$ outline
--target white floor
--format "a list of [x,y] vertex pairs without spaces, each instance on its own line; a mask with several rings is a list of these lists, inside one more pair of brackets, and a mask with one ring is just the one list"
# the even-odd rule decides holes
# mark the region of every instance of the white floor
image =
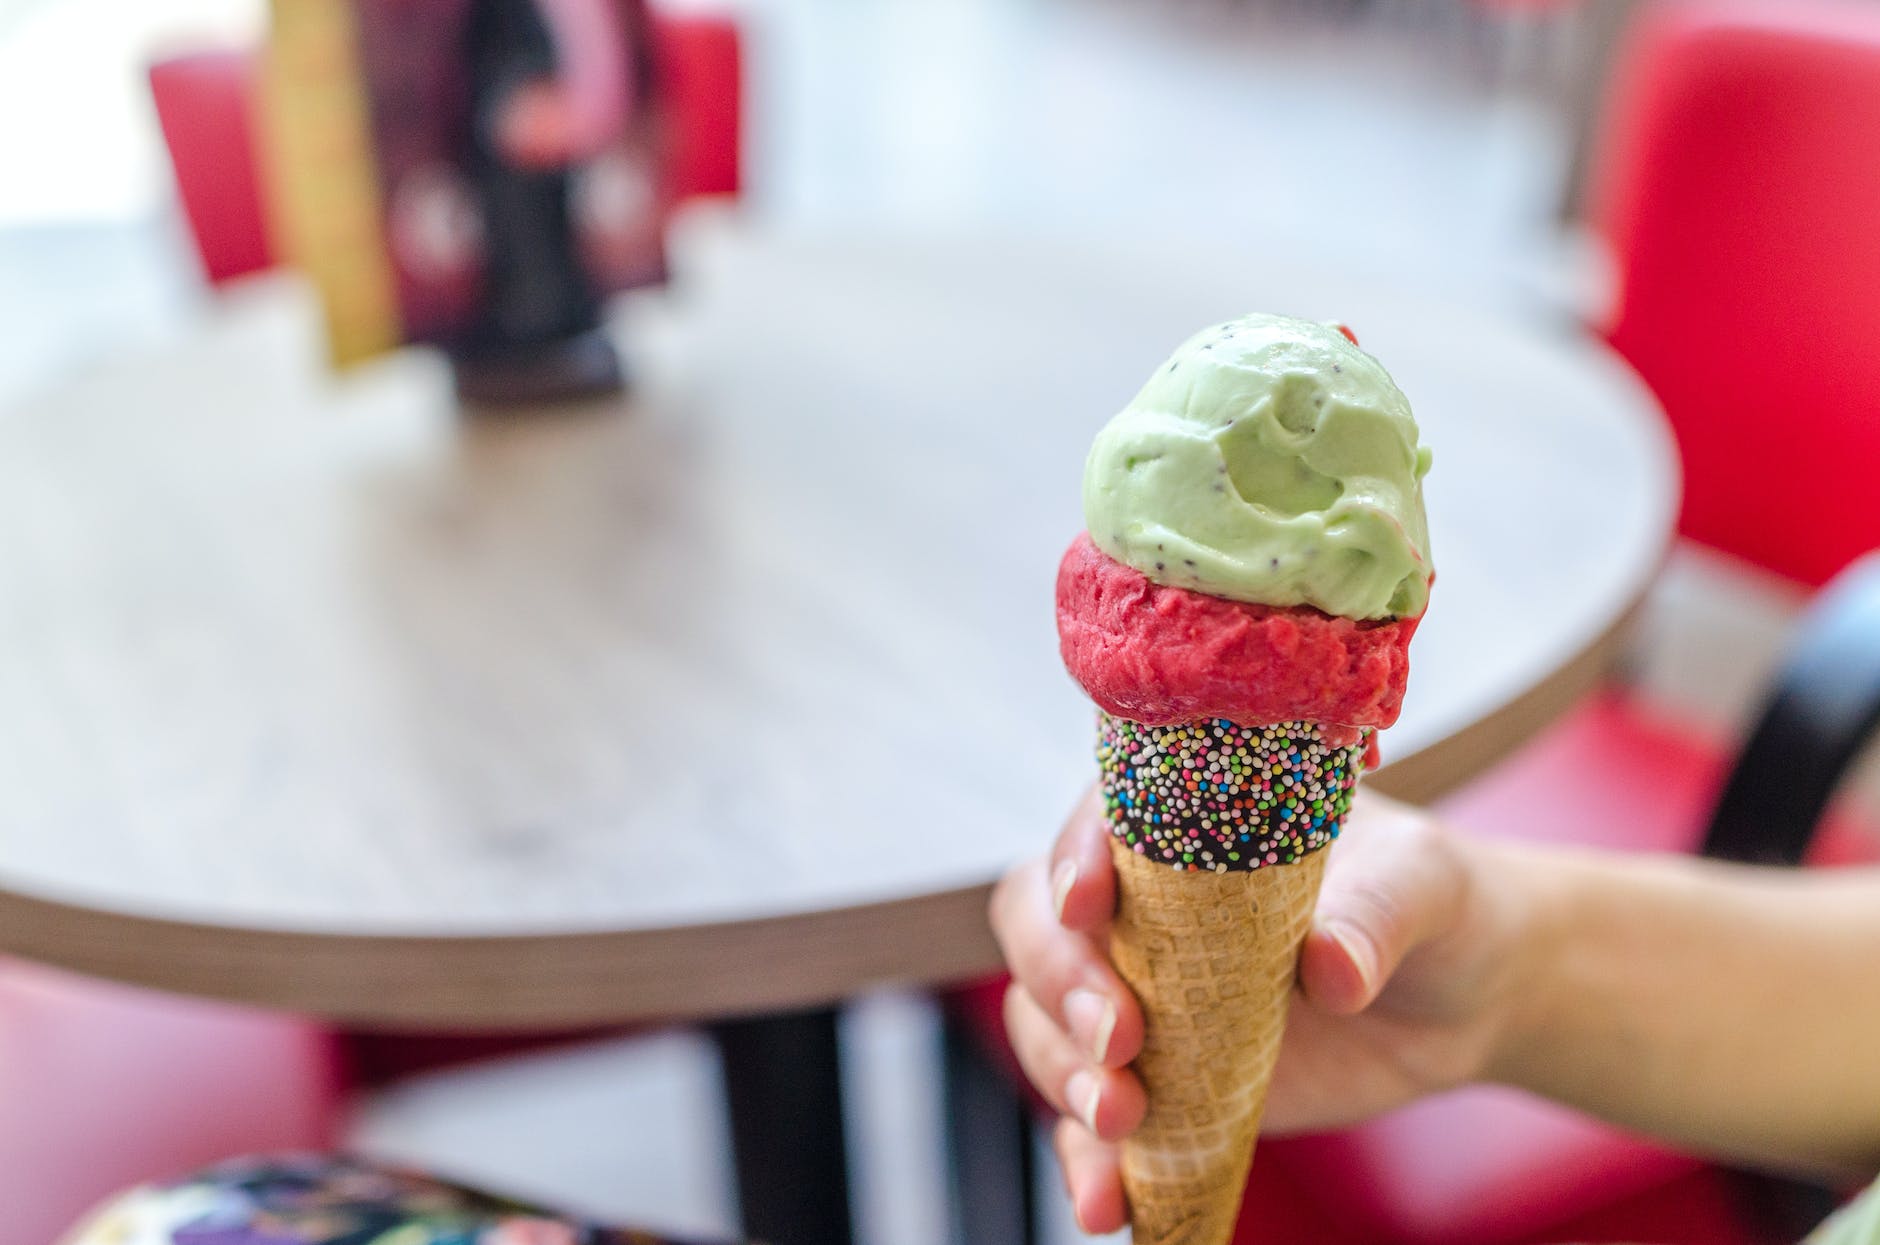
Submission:
[[[1285,247],[1530,310],[1553,269],[1564,126],[1535,92],[1513,86],[1496,32],[1466,18],[1467,0],[1273,0],[779,0],[751,4],[751,210],[786,220],[894,222],[911,229],[992,229],[1107,236],[1146,230],[1181,232],[1226,247]],[[0,11],[0,94],[71,119],[57,141],[14,120],[0,134],[0,240],[0,408],[93,356],[174,332],[200,295],[164,199],[152,125],[136,101],[136,57],[184,29],[252,29],[260,0],[30,0]],[[416,1081],[362,1106],[355,1136],[361,1147],[592,1211],[682,1231],[727,1232],[733,1221],[712,1060],[700,1038],[672,1034],[514,1061]],[[861,1237],[868,1245],[937,1245],[946,1238],[931,1011],[921,1000],[892,995],[860,1003],[849,1027]],[[87,38],[101,25],[114,32],[104,55]],[[1072,1237],[1058,1200],[1059,1240]],[[85,73],[69,61],[85,46]]]

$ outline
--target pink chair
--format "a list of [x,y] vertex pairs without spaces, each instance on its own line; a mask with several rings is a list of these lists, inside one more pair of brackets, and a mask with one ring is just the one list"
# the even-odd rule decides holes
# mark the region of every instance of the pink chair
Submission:
[[[1443,813],[1468,832],[1787,863],[1837,864],[1873,858],[1874,829],[1823,813],[1841,776],[1880,719],[1880,558],[1845,567],[1879,545],[1880,361],[1870,341],[1880,306],[1880,162],[1858,157],[1880,132],[1880,7],[1810,0],[1777,5],[1711,0],[1654,7],[1625,45],[1597,161],[1592,221],[1614,246],[1622,291],[1606,334],[1664,400],[1679,441],[1687,482],[1683,535],[1809,585],[1843,573],[1802,624],[1789,660],[1733,770],[1729,753],[1614,688],[1444,806]],[[1433,1100],[1333,1136],[1263,1141],[1259,1164],[1293,1179],[1264,1178],[1307,1209],[1250,1197],[1240,1240],[1272,1241],[1271,1215],[1318,1214],[1330,1226],[1312,1239],[1382,1245],[1505,1245],[1552,1240],[1649,1240],[1669,1245],[1794,1240],[1801,1231],[1763,1227],[1796,1204],[1763,1196],[1769,1187],[1505,1091],[1470,1091]],[[983,1040],[1002,1041],[993,990],[956,998],[955,1013]],[[989,1083],[956,1054],[956,1080],[969,1117],[996,1117]]]
[[337,1136],[340,1101],[338,1065],[333,1040],[324,1030],[292,1018],[178,999],[91,981],[14,961],[0,961],[0,1245],[47,1245],[101,1199],[126,1185],[158,1175],[171,1175],[250,1149],[310,1149],[330,1145]]

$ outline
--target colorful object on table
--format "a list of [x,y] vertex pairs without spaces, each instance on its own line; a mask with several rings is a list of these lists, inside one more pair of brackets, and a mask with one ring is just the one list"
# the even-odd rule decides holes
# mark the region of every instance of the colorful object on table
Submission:
[[1108,943],[1118,971],[1143,1003],[1146,1036],[1135,1066],[1149,1097],[1144,1124],[1122,1144],[1122,1178],[1138,1245],[1227,1245],[1247,1180],[1300,954],[1326,863],[1378,730],[1396,721],[1408,672],[1407,647],[1426,604],[1431,578],[1421,482],[1431,463],[1404,395],[1343,326],[1252,314],[1191,337],[1095,439],[1083,479],[1086,528],[1060,563],[1056,606],[1064,663],[1100,707],[1098,759],[1119,897]]
[[[280,240],[270,237],[258,176],[256,151],[258,57],[246,49],[183,53],[154,62],[149,73],[153,101],[169,153],[182,206],[207,277],[217,285],[275,266]],[[728,16],[691,12],[678,15],[652,11],[653,76],[668,124],[659,151],[658,182],[669,187],[673,201],[706,196],[734,196],[740,191],[741,51],[738,25]]]
[[1102,713],[1097,753],[1106,817],[1116,838],[1145,858],[1187,869],[1223,872],[1289,864],[1328,846],[1337,836],[1363,766],[1364,739],[1339,747],[1326,742],[1316,725],[1307,721],[1248,727],[1221,719],[1170,726],[1146,726]]
[[524,390],[605,388],[618,380],[611,347],[598,336],[601,299],[614,292],[664,279],[663,227],[675,195],[663,154],[670,124],[656,81],[648,15],[640,0],[271,0],[272,30],[262,76],[261,150],[273,233],[282,256],[309,276],[320,293],[335,361],[356,362],[407,341],[442,345],[458,364],[460,381],[494,384],[506,373]]
[[174,1183],[135,1189],[109,1203],[66,1239],[66,1245],[685,1245],[677,1239],[571,1219],[527,1203],[505,1199],[431,1177],[343,1157],[287,1156],[235,1160]]
[[405,332],[386,235],[382,191],[374,154],[369,99],[358,52],[358,24],[352,0],[281,0],[272,6],[272,30],[261,84],[271,185],[264,199],[272,208],[272,231],[281,248],[314,285],[323,304],[331,356],[341,365],[370,357],[399,345]]

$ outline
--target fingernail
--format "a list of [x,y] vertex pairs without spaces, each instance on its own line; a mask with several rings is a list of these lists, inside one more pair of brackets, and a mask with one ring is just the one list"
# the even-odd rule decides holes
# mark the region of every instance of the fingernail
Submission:
[[1067,1105],[1093,1135],[1097,1133],[1097,1113],[1101,1098],[1101,1085],[1096,1075],[1088,1070],[1080,1069],[1071,1075],[1066,1083],[1065,1096]]
[[1344,924],[1336,924],[1329,927],[1328,933],[1344,950],[1359,974],[1363,997],[1368,1001],[1372,991],[1376,970],[1368,941]]
[[1112,1000],[1095,990],[1087,987],[1076,987],[1065,996],[1064,1011],[1067,1024],[1086,1043],[1094,1061],[1101,1065],[1106,1061],[1117,1020],[1116,1006]]
[[1052,890],[1054,910],[1057,919],[1062,925],[1065,906],[1070,892],[1078,877],[1078,867],[1073,860],[1066,860],[1059,863],[1053,874]]
[[1117,1020],[1117,1008],[1112,1000],[1105,997],[1102,1001],[1102,1007],[1093,1041],[1093,1056],[1100,1065],[1108,1060],[1110,1046]]

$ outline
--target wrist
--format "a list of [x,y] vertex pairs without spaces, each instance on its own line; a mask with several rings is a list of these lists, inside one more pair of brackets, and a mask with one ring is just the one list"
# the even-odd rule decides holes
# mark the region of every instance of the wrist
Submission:
[[1571,993],[1568,959],[1584,922],[1585,868],[1573,853],[1523,845],[1487,844],[1478,862],[1499,925],[1503,971],[1479,1079],[1533,1090],[1546,1079],[1542,1072],[1548,1050],[1559,1044],[1571,1008],[1564,996]]

